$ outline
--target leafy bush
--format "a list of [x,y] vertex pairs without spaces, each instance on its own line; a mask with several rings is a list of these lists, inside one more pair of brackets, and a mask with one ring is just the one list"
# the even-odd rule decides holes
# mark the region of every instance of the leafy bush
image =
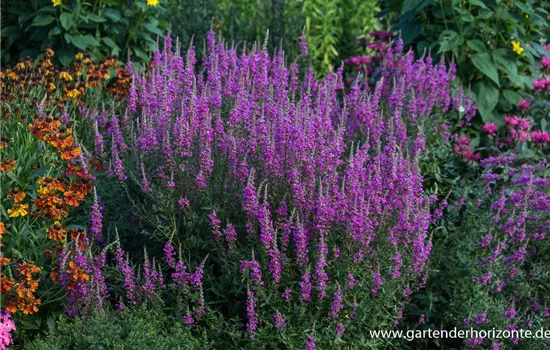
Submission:
[[2,5],[6,15],[3,19],[2,36],[3,43],[2,52],[3,63],[13,63],[20,59],[29,56],[33,58],[39,57],[48,44],[57,54],[53,60],[67,67],[74,56],[79,50],[91,52],[93,60],[102,60],[109,56],[131,55],[132,59],[140,61],[149,61],[149,55],[156,49],[156,36],[162,37],[167,24],[159,22],[157,18],[162,11],[158,0],[122,0],[100,1],[56,0],[35,0],[29,1],[7,0]]
[[63,289],[56,285],[57,260],[65,242],[85,240],[88,219],[86,211],[82,222],[77,214],[82,207],[91,205],[92,179],[91,171],[94,166],[80,140],[84,133],[78,114],[85,103],[96,106],[105,95],[103,89],[118,97],[126,91],[131,79],[114,59],[95,64],[81,53],[70,68],[62,68],[53,65],[50,59],[55,53],[49,48],[45,54],[46,58],[35,65],[29,60],[24,60],[12,68],[4,68],[1,72],[2,98],[1,182],[2,206],[0,228],[2,240],[2,278],[1,283],[2,307],[12,313],[17,326],[17,339],[19,344],[23,344],[29,336],[50,326],[54,316],[62,312]]
[[142,307],[133,309],[128,309],[122,314],[106,309],[89,317],[70,321],[63,317],[58,321],[56,329],[51,331],[49,335],[30,344],[26,349],[33,350],[76,350],[80,349],[101,350],[132,350],[155,349],[163,350],[190,349],[196,350],[212,348],[204,337],[194,335],[181,323],[167,318],[162,312]]
[[[260,47],[243,54],[219,41],[209,32],[202,73],[197,73],[193,47],[184,58],[172,50],[172,41],[167,37],[164,51],[156,55],[148,74],[134,72],[134,84],[129,93],[128,108],[119,115],[100,110],[91,114],[97,124],[96,155],[102,155],[109,174],[136,191],[129,192],[136,206],[152,225],[149,234],[166,243],[162,253],[149,251],[139,274],[119,247],[115,253],[119,287],[109,289],[109,293],[121,306],[162,301],[191,328],[206,324],[211,331],[216,326],[236,348],[268,343],[274,347],[313,345],[333,347],[367,342],[364,330],[398,324],[411,293],[424,285],[427,259],[431,246],[428,236],[430,199],[424,197],[417,165],[424,146],[423,124],[434,113],[444,113],[457,104],[451,97],[452,72],[443,63],[433,66],[430,58],[415,61],[411,53],[403,56],[400,44],[389,48],[380,69],[383,77],[369,97],[359,86],[344,93],[341,70],[318,81],[310,71],[300,83],[296,64],[286,68],[282,51],[272,58]],[[73,305],[90,303],[76,293]],[[85,270],[95,264],[82,258],[80,267]],[[153,262],[165,260],[169,269]]]
[[481,117],[484,122],[496,122],[503,125],[501,113],[505,113],[522,98],[522,92],[532,90],[533,77],[540,69],[537,60],[544,56],[550,57],[550,53],[542,47],[548,35],[547,12],[548,8],[544,9],[543,3],[529,0],[513,1],[480,1],[476,0],[454,1],[395,0],[388,3],[386,10],[396,15],[395,30],[401,30],[405,45],[412,44],[420,56],[427,50],[440,55],[451,53],[458,66],[458,76],[464,86],[471,86],[475,95]]

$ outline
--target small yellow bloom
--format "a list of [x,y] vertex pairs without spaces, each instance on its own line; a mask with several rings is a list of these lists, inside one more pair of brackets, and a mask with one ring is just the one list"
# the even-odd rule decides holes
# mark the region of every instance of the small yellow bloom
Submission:
[[48,89],[51,90],[55,90],[56,88],[55,84],[51,83],[48,84]]
[[53,5],[54,7],[59,6],[62,2],[62,0],[52,0]]
[[80,95],[80,92],[76,89],[72,89],[74,90],[71,90],[67,92],[67,96],[74,99]]
[[67,82],[72,81],[73,79],[71,75],[67,72],[63,72],[65,71],[59,73],[59,78],[65,80]]
[[520,55],[522,54],[524,50],[521,46],[520,43],[514,40],[512,40],[511,43],[513,48],[513,52],[518,53],[516,54]]
[[29,205],[27,204],[16,203],[13,209],[8,209],[8,213],[10,217],[16,217],[20,216],[22,217],[27,215],[28,213],[28,211]]
[[84,56],[82,52],[78,52],[75,56],[75,59],[78,60],[82,60]]
[[147,0],[147,5],[150,6],[157,6],[159,2],[159,0]]

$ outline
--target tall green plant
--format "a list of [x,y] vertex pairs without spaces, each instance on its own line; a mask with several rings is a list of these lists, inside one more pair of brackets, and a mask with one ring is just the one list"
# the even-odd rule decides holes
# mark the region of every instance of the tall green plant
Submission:
[[333,65],[338,64],[338,60],[353,55],[356,49],[354,45],[356,39],[361,39],[366,37],[368,33],[378,28],[376,16],[379,10],[377,1],[370,0],[366,1],[352,0],[343,3],[333,0],[304,0],[302,12],[306,23],[306,32],[309,50],[314,62],[315,67],[318,73],[324,74],[330,70]]

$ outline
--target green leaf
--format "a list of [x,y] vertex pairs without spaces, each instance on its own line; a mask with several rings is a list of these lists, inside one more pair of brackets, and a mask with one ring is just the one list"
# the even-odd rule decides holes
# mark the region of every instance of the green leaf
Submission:
[[136,56],[142,60],[144,62],[149,60],[149,56],[141,49],[137,47],[134,47],[133,50]]
[[473,40],[468,40],[467,43],[468,47],[470,47],[470,48],[478,53],[486,53],[487,51],[487,49],[484,43],[480,40],[475,39]]
[[406,0],[403,2],[403,6],[401,12],[403,14],[409,11],[416,9],[424,0]]
[[121,21],[122,17],[121,16],[121,12],[118,10],[110,8],[107,8],[103,10],[103,15],[106,19],[107,18],[116,23]]
[[65,12],[60,15],[60,19],[62,27],[66,30],[69,30],[74,24],[74,18],[73,14],[68,12]]
[[446,30],[442,32],[441,33],[438,41],[440,46],[439,53],[455,50],[461,42],[461,38],[458,34],[457,32],[450,30]]
[[59,60],[62,65],[66,67],[69,66],[72,61],[75,54],[74,49],[70,48],[61,48],[56,52],[56,56]]
[[530,5],[522,3],[523,2],[517,1],[513,1],[514,5],[523,11],[524,13],[529,15],[530,16],[534,15],[533,9],[532,9]]
[[509,102],[514,105],[517,105],[520,99],[521,100],[522,99],[522,95],[512,90],[503,90],[503,95],[505,99]]
[[499,86],[500,86],[498,73],[496,68],[492,60],[490,55],[487,53],[481,53],[472,55],[471,61],[477,69],[488,77]]
[[98,41],[92,36],[88,34],[84,36],[79,34],[75,35],[68,35],[68,37],[71,39],[67,39],[67,33],[65,37],[67,41],[71,43],[78,48],[82,50],[86,50],[89,46],[98,46],[100,45]]
[[477,6],[484,9],[488,9],[487,7],[482,1],[478,0],[470,0],[469,3],[475,6]]
[[111,48],[111,54],[116,56],[117,55],[120,53],[120,49],[119,47],[112,39],[108,37],[103,37],[105,38],[101,38],[101,39],[105,44]]
[[499,91],[497,87],[492,83],[488,81],[482,81],[473,86],[473,90],[481,117],[484,122],[489,122],[494,120],[492,113],[496,106],[498,102],[499,98]]
[[146,23],[144,26],[149,32],[157,35],[163,37],[164,35],[162,31],[157,27],[158,22],[159,21],[156,21],[157,23]]
[[90,13],[86,15],[85,19],[96,23],[102,23],[107,21],[108,20],[104,18],[93,13]]
[[500,70],[508,74],[508,79],[512,79],[517,76],[518,72],[517,62],[517,58],[509,52],[509,50],[504,48],[501,48],[493,50],[492,55],[493,60]]
[[50,24],[55,21],[55,17],[54,17],[50,15],[44,15],[42,14],[35,17],[32,23],[32,26],[45,26]]

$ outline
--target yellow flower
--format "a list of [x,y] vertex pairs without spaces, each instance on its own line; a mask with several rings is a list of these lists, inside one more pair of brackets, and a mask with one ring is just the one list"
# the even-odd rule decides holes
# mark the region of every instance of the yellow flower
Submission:
[[59,6],[62,2],[62,0],[52,0],[53,5],[54,7]]
[[80,92],[76,89],[72,89],[74,90],[71,90],[67,92],[67,96],[74,99],[79,95],[80,95]]
[[73,80],[72,76],[67,72],[66,72],[62,71],[64,72],[59,73],[59,78],[65,80],[66,82],[71,81]]
[[157,6],[159,2],[159,0],[145,0],[147,1],[147,5],[150,6]]
[[29,205],[27,204],[16,203],[13,209],[8,209],[8,213],[10,217],[16,217],[20,216],[22,217],[27,215],[28,213],[28,211]]
[[513,52],[518,53],[516,54],[520,55],[522,54],[524,50],[521,46],[520,43],[514,40],[512,40],[511,43],[513,48]]
[[48,89],[51,90],[55,90],[56,88],[55,84],[51,83],[48,84]]

